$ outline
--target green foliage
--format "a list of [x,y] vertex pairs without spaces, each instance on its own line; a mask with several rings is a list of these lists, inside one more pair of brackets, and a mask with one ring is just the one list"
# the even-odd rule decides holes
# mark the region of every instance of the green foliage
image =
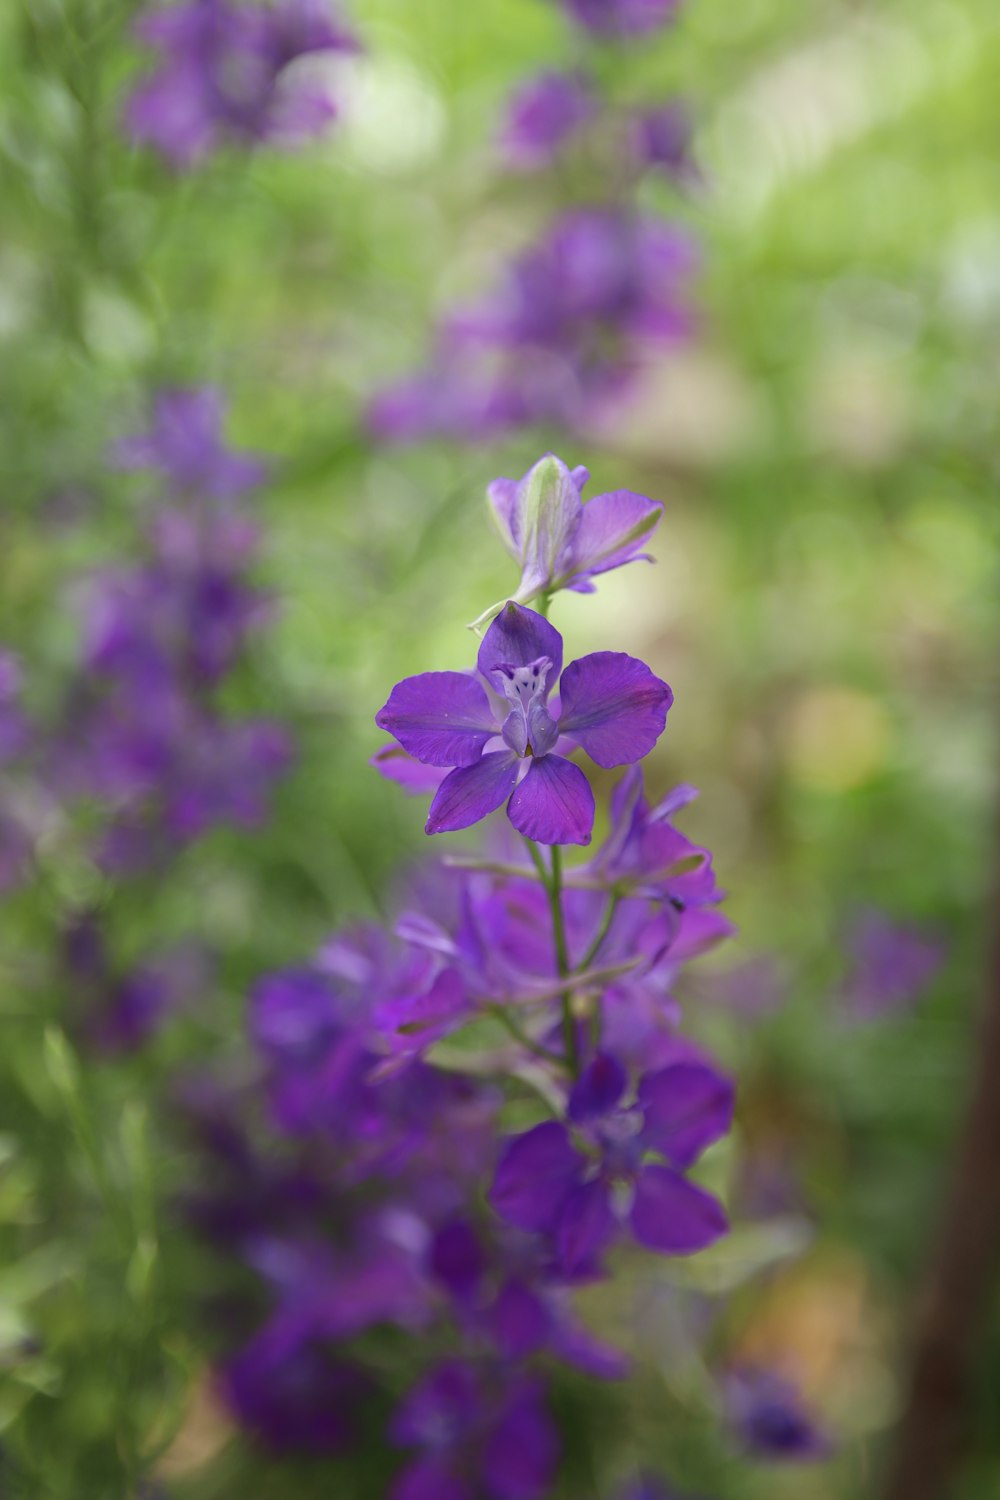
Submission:
[[[184,1240],[172,1208],[190,1166],[161,1109],[173,1071],[237,1047],[246,985],[263,970],[310,952],[336,921],[380,909],[396,871],[419,850],[422,812],[366,766],[378,740],[371,718],[393,680],[427,665],[464,666],[471,644],[462,624],[517,581],[484,534],[481,493],[496,474],[520,475],[545,447],[592,468],[596,490],[627,485],[668,502],[654,569],[606,579],[596,617],[560,599],[557,622],[585,650],[627,639],[677,695],[654,780],[695,779],[705,791],[685,827],[713,848],[743,935],[724,964],[762,949],[779,954],[794,976],[787,1005],[754,1028],[689,997],[688,1019],[727,1054],[742,1079],[744,1139],[760,1143],[783,1131],[818,1228],[804,1265],[855,1334],[760,1319],[760,1284],[780,1287],[803,1224],[738,1236],[693,1278],[705,1297],[727,1296],[728,1338],[806,1344],[815,1393],[844,1437],[843,1458],[807,1477],[756,1469],[720,1451],[709,1384],[664,1316],[636,1387],[612,1396],[601,1418],[695,1489],[731,1500],[847,1500],[866,1495],[896,1403],[899,1352],[971,1066],[996,764],[998,469],[996,350],[1000,324],[1000,20],[994,0],[746,0],[691,0],[676,36],[614,65],[622,97],[682,89],[697,110],[706,185],[678,210],[704,241],[703,339],[655,373],[625,428],[590,444],[545,431],[479,450],[372,451],[359,422],[367,395],[421,359],[434,309],[490,282],[502,256],[544,219],[551,185],[495,172],[494,125],[507,86],[541,64],[566,61],[558,10],[538,0],[371,0],[355,7],[368,54],[345,71],[352,101],[342,128],[296,155],[226,153],[189,177],[175,177],[120,134],[121,98],[139,64],[129,0],[15,0],[0,13],[0,447],[0,639],[23,653],[38,706],[66,679],[76,646],[66,592],[79,573],[131,548],[144,485],[108,467],[108,445],[138,423],[156,383],[218,381],[233,399],[232,438],[277,457],[266,499],[265,581],[282,601],[281,620],[233,691],[241,706],[293,721],[300,758],[264,834],[218,833],[185,855],[169,888],[110,888],[81,852],[61,848],[37,888],[7,902],[0,950],[0,1439],[3,1493],[29,1500],[124,1500],[162,1449],[178,1495],[230,1498],[380,1494],[389,1460],[376,1454],[371,1472],[273,1466],[233,1446],[185,1475],[172,1442],[203,1398],[208,1355],[199,1319],[206,1266]],[[124,954],[182,934],[206,938],[226,955],[214,1001],[129,1063],[93,1062],[45,939],[81,889],[101,908]],[[915,1016],[850,1030],[837,1011],[844,920],[865,902],[943,930],[953,955],[935,991]],[[605,1483],[587,1396],[570,1384],[559,1399],[580,1496]],[[982,1404],[970,1498],[1000,1485],[995,1410]],[[596,1315],[628,1343],[644,1300],[665,1307],[673,1291],[666,1277]],[[78,496],[84,520],[67,525],[54,502]]]

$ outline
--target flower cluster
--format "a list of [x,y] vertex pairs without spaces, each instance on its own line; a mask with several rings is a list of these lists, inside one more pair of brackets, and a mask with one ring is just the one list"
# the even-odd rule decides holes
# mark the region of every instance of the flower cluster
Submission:
[[262,481],[264,468],[255,460],[228,451],[221,440],[221,405],[215,391],[167,391],[157,400],[152,430],[122,445],[120,462],[156,469],[166,481],[167,497],[151,513],[144,560],[104,571],[95,578],[85,597],[83,658],[69,694],[50,761],[50,773],[65,801],[95,800],[104,811],[96,859],[112,875],[155,866],[218,823],[254,824],[264,815],[271,785],[289,764],[290,744],[285,728],[271,720],[235,717],[224,709],[221,689],[244,653],[249,636],[270,616],[270,601],[248,578],[257,542],[256,526],[244,507],[245,495]]
[[322,79],[303,67],[303,60],[319,54],[356,49],[352,34],[332,17],[324,0],[279,0],[264,6],[240,0],[187,0],[178,6],[149,11],[136,26],[137,38],[160,53],[159,68],[139,83],[126,104],[125,120],[131,138],[154,147],[173,167],[188,169],[225,142],[296,141],[319,131],[336,115],[336,105]]
[[[732,1124],[735,1085],[722,1067],[680,1032],[675,985],[683,965],[729,935],[710,855],[676,828],[675,817],[695,794],[685,786],[651,803],[640,766],[663,730],[671,690],[642,663],[619,653],[595,653],[563,668],[563,640],[543,614],[508,600],[485,629],[474,671],[424,674],[396,685],[377,720],[397,741],[376,760],[392,779],[434,792],[428,831],[464,828],[506,803],[520,843],[501,828],[485,855],[424,866],[412,877],[392,932],[373,924],[335,933],[309,963],[265,976],[251,995],[249,1023],[257,1076],[235,1092],[204,1080],[184,1100],[211,1169],[187,1208],[213,1246],[252,1273],[239,1308],[227,1297],[229,1347],[220,1364],[220,1386],[235,1416],[272,1448],[319,1451],[350,1447],[357,1404],[382,1413],[388,1445],[400,1451],[391,1500],[542,1500],[555,1485],[562,1441],[548,1392],[565,1364],[598,1381],[622,1376],[628,1359],[589,1332],[574,1310],[574,1288],[612,1275],[614,1255],[627,1244],[664,1256],[693,1256],[727,1233],[722,1202],[691,1175]],[[581,475],[546,457],[519,483],[497,481],[490,500],[528,584],[548,600],[561,588],[592,588],[592,576],[633,558],[659,507],[624,490],[581,503]],[[601,767],[626,767],[613,794],[606,835],[583,862],[563,867],[562,847],[590,843],[595,800],[585,774],[568,758],[580,749]],[[521,1128],[511,1132],[503,1111],[515,1100]],[[391,1329],[395,1364],[387,1377],[383,1352]]]
[[253,825],[265,816],[275,780],[289,767],[292,740],[277,720],[235,714],[226,704],[226,689],[255,631],[272,614],[269,598],[251,579],[258,539],[247,497],[266,477],[258,458],[229,450],[222,438],[223,405],[215,390],[164,390],[156,400],[151,428],[119,445],[117,463],[155,473],[157,498],[148,510],[141,556],[97,572],[80,588],[81,648],[64,689],[46,721],[29,722],[19,703],[19,670],[11,657],[0,655],[0,889],[27,880],[40,850],[51,860],[67,847],[93,864],[102,874],[100,913],[72,901],[59,913],[59,940],[52,944],[86,1038],[106,1050],[132,1050],[143,1042],[177,1006],[205,989],[212,964],[199,946],[186,940],[122,963],[115,956],[110,909],[115,888],[141,874],[161,881],[181,850],[221,823]]
[[[606,68],[586,66],[567,71],[548,69],[525,81],[512,94],[500,135],[502,155],[513,170],[535,171],[571,151],[580,159],[574,177],[590,184],[500,271],[494,290],[479,302],[444,315],[425,369],[378,393],[368,410],[370,428],[381,441],[406,442],[433,435],[475,442],[509,429],[536,423],[555,423],[569,430],[586,431],[622,399],[653,352],[688,339],[696,326],[689,293],[698,262],[696,247],[685,232],[640,207],[637,190],[644,173],[654,172],[676,185],[693,181],[690,122],[685,107],[673,98],[642,105],[617,101],[609,91]],[[676,0],[567,0],[564,7],[579,33],[583,51],[660,29],[675,17]]]

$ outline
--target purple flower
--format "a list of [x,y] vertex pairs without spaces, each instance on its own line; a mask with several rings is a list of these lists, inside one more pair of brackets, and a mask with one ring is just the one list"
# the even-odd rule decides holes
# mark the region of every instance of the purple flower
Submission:
[[830,1456],[830,1442],[809,1413],[801,1395],[789,1381],[774,1371],[751,1367],[745,1367],[733,1371],[724,1381],[728,1418],[742,1444],[757,1457],[779,1461],[816,1461]]
[[121,440],[115,452],[120,466],[130,469],[153,469],[166,475],[175,491],[181,494],[193,493],[221,501],[234,499],[259,486],[266,477],[266,468],[262,460],[227,449],[223,441],[224,404],[220,393],[211,387],[166,389],[159,392],[154,401],[152,425],[148,431]]
[[[662,505],[630,491],[618,490],[595,496],[584,505],[580,497],[590,475],[582,466],[570,471],[560,459],[549,454],[537,462],[519,481],[499,478],[488,487],[488,501],[503,542],[520,566],[523,574],[513,602],[522,604],[564,588],[579,592],[593,592],[593,578],[632,561],[652,559],[641,549],[662,516]],[[492,606],[475,624],[480,627],[497,612],[499,606]]]
[[[559,1264],[568,1272],[596,1267],[626,1218],[634,1238],[645,1247],[666,1254],[687,1255],[707,1247],[727,1231],[726,1216],[718,1200],[683,1176],[705,1148],[731,1128],[734,1092],[732,1082],[707,1063],[682,1061],[641,1077],[634,1104],[622,1105],[627,1085],[625,1070],[611,1054],[596,1055],[572,1090],[568,1107],[570,1126],[551,1120],[509,1140],[500,1158],[489,1197],[500,1216],[520,1228],[545,1235],[552,1242]],[[649,1155],[665,1159],[650,1163]]]
[[[612,767],[637,761],[650,752],[663,730],[673,694],[643,663],[623,653],[597,652],[571,663],[562,675],[563,638],[541,615],[508,601],[486,633],[478,653],[478,676],[457,672],[429,672],[398,683],[376,719],[418,762],[452,768],[432,800],[426,827],[428,833],[452,831],[473,825],[506,802],[511,824],[526,837],[548,844],[589,843],[594,817],[594,798],[585,775],[556,750],[582,748],[599,766]],[[561,700],[556,718],[549,710],[548,698],[558,679]]]
[[385,441],[410,441],[433,434],[474,442],[512,427],[554,421],[582,430],[622,395],[642,363],[646,346],[670,344],[690,337],[693,325],[687,289],[698,262],[692,243],[682,231],[658,220],[602,206],[578,209],[557,218],[540,242],[513,259],[491,297],[451,316],[440,333],[428,369],[377,396],[368,413],[373,431]]
[[155,148],[176,168],[188,169],[223,142],[298,139],[320,130],[337,112],[326,90],[290,71],[290,65],[313,53],[355,49],[352,37],[332,20],[323,0],[279,0],[273,5],[234,4],[229,0],[189,0],[172,8],[150,11],[136,24],[138,38],[160,52],[160,68],[140,83],[127,102],[125,117],[130,136]]
[[693,129],[690,115],[682,104],[674,102],[656,108],[640,111],[635,114],[630,125],[632,155],[641,166],[660,168],[666,175],[679,182],[686,181],[697,175],[691,154],[691,146]]
[[318,1334],[308,1317],[278,1315],[261,1329],[247,1345],[228,1361],[222,1373],[222,1392],[237,1419],[269,1447],[277,1451],[300,1450],[318,1453],[339,1451],[348,1445],[355,1427],[357,1410],[364,1397],[363,1371],[332,1353],[327,1340]]
[[642,35],[657,30],[673,20],[680,0],[560,0],[576,22],[587,29],[603,36],[626,35]]
[[673,824],[673,815],[697,796],[695,788],[685,785],[677,786],[652,809],[645,796],[642,770],[635,766],[618,782],[611,799],[611,824],[608,835],[592,862],[593,871],[605,880],[651,898],[667,901],[678,911],[719,903],[724,894],[716,882],[710,853],[687,839]]
[[170,1016],[206,993],[211,975],[211,966],[206,952],[193,944],[184,944],[152,956],[110,983],[87,1020],[88,1028],[97,1046],[109,1054],[134,1052],[150,1040]]
[[870,909],[859,914],[848,939],[852,965],[844,987],[844,999],[848,1014],[859,1020],[871,1020],[900,1013],[912,1007],[933,981],[946,960],[947,952],[944,944],[917,926],[898,922],[878,910]]
[[454,1359],[435,1367],[407,1397],[392,1423],[391,1437],[399,1446],[420,1448],[423,1452],[402,1471],[392,1488],[389,1500],[477,1500],[480,1495],[495,1500],[539,1500],[551,1491],[558,1455],[558,1436],[545,1408],[540,1382],[523,1376],[492,1386],[487,1371]]
[[538,168],[550,161],[560,146],[594,116],[597,106],[590,79],[580,73],[564,73],[548,71],[523,83],[509,100],[502,140],[504,151],[511,164],[522,169]]

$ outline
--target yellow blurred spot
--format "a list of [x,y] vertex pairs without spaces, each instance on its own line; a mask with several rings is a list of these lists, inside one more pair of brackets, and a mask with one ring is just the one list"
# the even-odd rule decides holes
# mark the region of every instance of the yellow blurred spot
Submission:
[[196,1472],[216,1457],[231,1440],[234,1434],[232,1422],[215,1393],[211,1379],[203,1374],[194,1384],[188,1406],[179,1429],[157,1465],[157,1476],[166,1480],[179,1479]]
[[844,792],[862,784],[877,772],[885,762],[890,746],[891,728],[886,710],[879,701],[863,691],[845,686],[828,686],[807,691],[793,706],[788,727],[787,756],[792,774],[808,785],[830,792]]

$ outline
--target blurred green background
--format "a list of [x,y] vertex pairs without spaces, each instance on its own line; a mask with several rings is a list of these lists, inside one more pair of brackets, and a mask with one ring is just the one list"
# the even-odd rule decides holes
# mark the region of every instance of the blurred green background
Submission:
[[[23,655],[36,702],[67,674],[77,645],[66,593],[80,571],[131,548],[145,484],[108,467],[109,444],[143,424],[151,390],[163,382],[218,383],[232,400],[231,439],[277,458],[265,506],[265,575],[282,608],[237,690],[241,702],[295,723],[301,756],[261,834],[217,833],[188,852],[168,889],[106,892],[87,863],[54,863],[49,887],[7,901],[0,940],[0,1443],[36,1474],[34,1497],[117,1497],[122,1423],[148,1438],[182,1422],[166,1471],[187,1485],[221,1438],[208,1398],[186,1297],[187,1253],[159,1207],[186,1167],[156,1126],[156,1093],[177,1063],[237,1045],[247,982],[264,969],[309,954],[336,921],[381,909],[395,871],[421,849],[423,806],[383,783],[366,763],[379,741],[372,714],[405,673],[466,664],[472,639],[463,627],[514,580],[485,520],[484,487],[496,474],[519,475],[547,448],[592,469],[594,491],[629,486],[666,502],[653,568],[628,568],[603,581],[597,600],[561,596],[554,616],[573,653],[628,648],[673,684],[676,703],[649,773],[659,789],[684,779],[702,788],[684,829],[712,847],[740,933],[716,967],[772,953],[789,978],[783,1004],[753,1024],[691,996],[689,1022],[723,1051],[741,1077],[744,1140],[784,1142],[817,1230],[798,1256],[780,1238],[760,1252],[770,1269],[742,1285],[760,1245],[742,1238],[717,1276],[737,1288],[725,1316],[733,1345],[790,1357],[842,1443],[830,1465],[781,1472],[712,1456],[714,1436],[699,1417],[684,1425],[686,1375],[668,1314],[645,1317],[648,1376],[627,1417],[648,1453],[730,1500],[850,1500],[874,1493],[880,1444],[896,1413],[909,1314],[973,1065],[972,1017],[980,994],[997,761],[1000,295],[1000,10],[989,0],[693,0],[672,34],[607,62],[623,98],[683,93],[696,117],[704,186],[682,199],[647,185],[648,206],[687,221],[703,244],[700,338],[650,371],[624,425],[584,437],[538,430],[489,447],[372,450],[358,419],[373,390],[421,361],[435,312],[488,284],[572,184],[503,173],[494,140],[503,98],[526,72],[567,61],[565,22],[545,0],[354,0],[365,55],[338,65],[344,118],[328,137],[293,154],[230,152],[179,178],[121,138],[120,101],[138,62],[124,0],[10,0],[0,10],[0,639]],[[127,1066],[77,1065],[44,1025],[71,1020],[39,946],[53,905],[81,893],[108,902],[123,945],[195,932],[226,954],[217,1001]],[[864,904],[945,934],[951,956],[914,1015],[851,1028],[838,1008],[846,922]],[[963,1500],[1000,1495],[1000,1308],[993,1306],[994,1337]],[[123,1195],[148,1201],[146,1221],[117,1226],[95,1191],[87,1150],[102,1154]],[[211,1481],[218,1495],[311,1494],[307,1480],[236,1470]],[[605,1316],[633,1341],[637,1310],[669,1301],[666,1285],[636,1284]],[[68,524],[58,501],[70,493],[82,518]]]

